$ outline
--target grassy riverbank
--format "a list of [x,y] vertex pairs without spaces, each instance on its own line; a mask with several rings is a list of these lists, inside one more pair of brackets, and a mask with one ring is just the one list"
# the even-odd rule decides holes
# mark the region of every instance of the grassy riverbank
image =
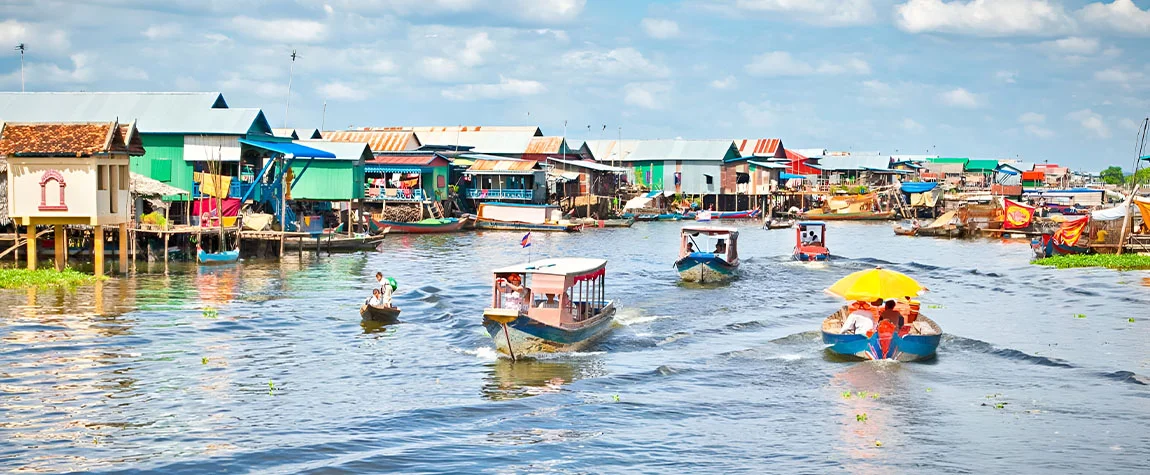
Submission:
[[1060,269],[1090,267],[1102,267],[1119,270],[1137,270],[1150,269],[1150,256],[1135,254],[1125,254],[1121,255],[1111,254],[1091,254],[1087,255],[1063,255],[1035,260],[1033,264],[1056,267]]
[[56,285],[72,286],[92,283],[99,280],[92,275],[81,273],[71,269],[65,269],[62,273],[52,269],[40,269],[33,271],[25,269],[0,269],[0,289],[55,286]]

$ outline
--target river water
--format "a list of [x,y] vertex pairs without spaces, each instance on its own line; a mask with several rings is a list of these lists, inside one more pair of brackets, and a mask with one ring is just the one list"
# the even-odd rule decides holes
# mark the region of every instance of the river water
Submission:
[[[893,236],[888,225],[831,224],[827,244],[837,259],[825,266],[790,263],[793,231],[743,228],[740,243],[742,279],[721,287],[681,286],[671,265],[677,253],[678,223],[639,223],[629,229],[590,230],[577,234],[535,234],[529,251],[518,247],[520,234],[496,232],[389,237],[380,253],[295,258],[214,268],[140,266],[138,276],[71,290],[0,291],[0,469],[36,472],[150,470],[163,472],[360,473],[731,473],[1071,472],[1146,473],[1150,451],[1150,273],[1101,270],[1053,270],[1029,265],[1027,244],[987,240],[953,241]],[[605,340],[584,352],[513,363],[497,357],[479,322],[489,295],[489,269],[526,260],[546,256],[600,256],[608,259],[608,294],[620,304],[619,324]],[[922,298],[924,311],[947,332],[934,362],[901,364],[847,361],[826,355],[816,329],[839,302],[821,291],[846,273],[877,265],[911,274],[932,290]],[[357,313],[379,270],[398,279],[402,322],[384,327],[364,326]]]

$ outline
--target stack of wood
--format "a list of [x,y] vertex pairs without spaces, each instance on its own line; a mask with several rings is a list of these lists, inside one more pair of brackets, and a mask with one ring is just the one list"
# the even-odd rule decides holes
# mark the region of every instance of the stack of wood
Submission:
[[421,213],[421,204],[389,204],[383,209],[382,220],[401,222],[415,222],[430,217],[426,211]]

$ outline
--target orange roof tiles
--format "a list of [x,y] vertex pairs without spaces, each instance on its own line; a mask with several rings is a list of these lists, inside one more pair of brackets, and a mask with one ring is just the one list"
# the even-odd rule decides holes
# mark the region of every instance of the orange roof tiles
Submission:
[[735,143],[739,151],[742,156],[776,156],[782,140],[775,138],[769,139],[750,139],[736,140]]
[[373,152],[387,152],[411,150],[418,148],[418,143],[413,132],[409,131],[358,130],[354,131],[328,131],[322,133],[323,139],[335,142],[348,142],[367,143]]
[[127,152],[128,148],[116,122],[106,123],[5,123],[0,131],[0,155],[11,156],[73,156],[80,157],[113,151]]

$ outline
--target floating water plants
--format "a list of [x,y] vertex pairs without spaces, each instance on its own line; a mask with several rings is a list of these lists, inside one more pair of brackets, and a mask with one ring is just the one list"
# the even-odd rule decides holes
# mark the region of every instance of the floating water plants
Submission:
[[269,380],[268,383],[268,388],[269,386],[268,393],[269,395],[273,395],[273,391],[276,389],[274,384],[273,381]]
[[856,414],[856,421],[866,423],[868,419],[868,415],[866,413],[862,413],[860,414]]
[[1085,319],[1087,315],[1083,314],[1080,313],[1075,315],[1075,318],[1081,319]]
[[207,365],[209,361],[209,358],[207,357],[203,357],[201,358],[201,362],[203,365]]
[[1130,323],[1134,323],[1136,321],[1134,317],[1131,317],[1126,320]]
[[59,285],[72,286],[93,283],[97,281],[106,279],[106,277],[97,277],[68,269],[57,271],[53,269],[39,269],[34,271],[25,269],[0,269],[0,288],[17,288],[40,287]]
[[1063,255],[1034,260],[1034,264],[1054,267],[1060,269],[1090,267],[1102,267],[1119,270],[1129,270],[1150,269],[1150,256],[1135,254],[1078,254],[1076,255]]
[[202,314],[204,318],[218,318],[218,310],[211,306],[207,306],[202,309]]

